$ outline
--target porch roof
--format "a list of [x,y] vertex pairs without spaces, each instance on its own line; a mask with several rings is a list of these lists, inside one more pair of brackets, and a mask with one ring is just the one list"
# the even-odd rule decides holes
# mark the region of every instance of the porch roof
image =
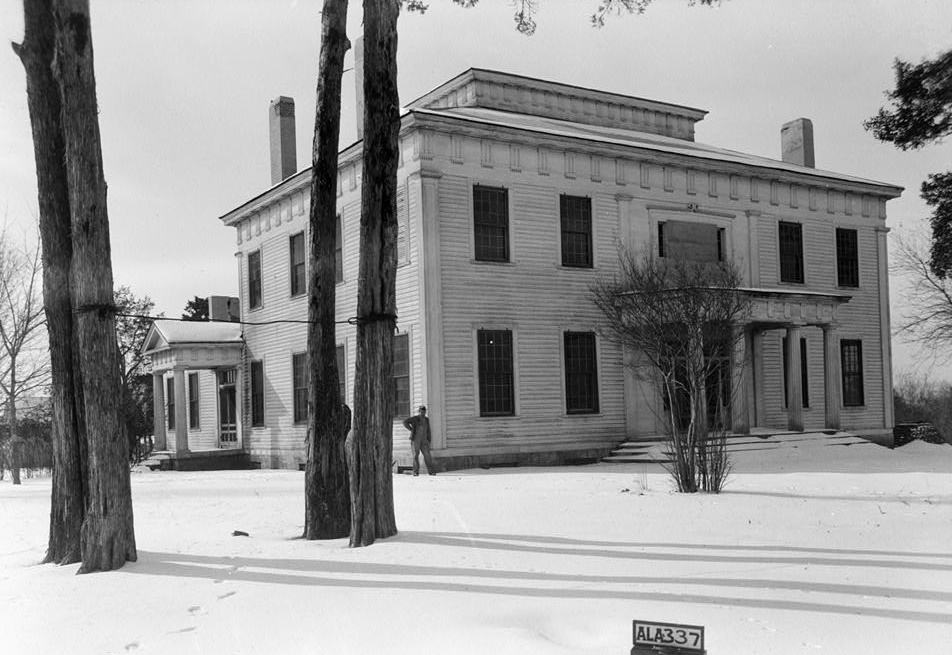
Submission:
[[147,334],[142,349],[143,353],[151,358],[154,373],[176,368],[218,368],[233,367],[239,364],[244,343],[241,324],[234,322],[214,322],[180,321],[165,319],[159,319],[154,321]]

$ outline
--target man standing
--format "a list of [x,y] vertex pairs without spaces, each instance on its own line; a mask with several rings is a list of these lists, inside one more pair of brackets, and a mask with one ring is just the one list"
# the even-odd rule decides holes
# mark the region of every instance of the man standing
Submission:
[[417,476],[419,472],[419,456],[422,451],[427,470],[431,476],[437,474],[430,453],[430,444],[431,434],[429,421],[426,415],[426,407],[422,405],[418,409],[418,414],[406,419],[403,424],[405,428],[409,430],[413,456],[413,475]]

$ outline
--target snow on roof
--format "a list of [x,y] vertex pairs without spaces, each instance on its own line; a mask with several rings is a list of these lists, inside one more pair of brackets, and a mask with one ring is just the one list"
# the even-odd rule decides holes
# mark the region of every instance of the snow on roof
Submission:
[[505,127],[544,134],[639,148],[664,153],[767,169],[844,182],[882,187],[881,193],[898,196],[902,188],[895,185],[788,163],[782,161],[721,148],[692,141],[640,131],[598,126],[556,119],[477,107],[459,107],[444,109],[414,109],[412,113],[458,119],[482,124]]
[[156,319],[153,326],[169,344],[184,343],[242,343],[242,335],[241,324],[236,322],[223,322],[183,321],[163,319]]

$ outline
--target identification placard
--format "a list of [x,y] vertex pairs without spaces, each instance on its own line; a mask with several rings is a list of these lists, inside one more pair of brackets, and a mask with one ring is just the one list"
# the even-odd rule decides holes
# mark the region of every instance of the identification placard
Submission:
[[666,652],[683,651],[687,653],[704,653],[704,630],[703,626],[697,626],[649,621],[633,620],[633,643],[635,647],[658,648],[664,648]]

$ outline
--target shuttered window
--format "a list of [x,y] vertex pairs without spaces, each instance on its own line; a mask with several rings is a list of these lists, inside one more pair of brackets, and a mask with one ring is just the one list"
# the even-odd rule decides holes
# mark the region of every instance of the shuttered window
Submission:
[[564,345],[565,386],[566,398],[566,411],[570,414],[598,413],[599,407],[595,334],[591,333],[567,332],[563,335]]
[[497,416],[514,415],[514,377],[512,332],[508,330],[479,330],[477,336],[477,350],[479,385],[479,403],[481,416]]
[[509,240],[508,189],[476,185],[473,189],[473,206],[474,222],[475,260],[482,261],[509,262]]

